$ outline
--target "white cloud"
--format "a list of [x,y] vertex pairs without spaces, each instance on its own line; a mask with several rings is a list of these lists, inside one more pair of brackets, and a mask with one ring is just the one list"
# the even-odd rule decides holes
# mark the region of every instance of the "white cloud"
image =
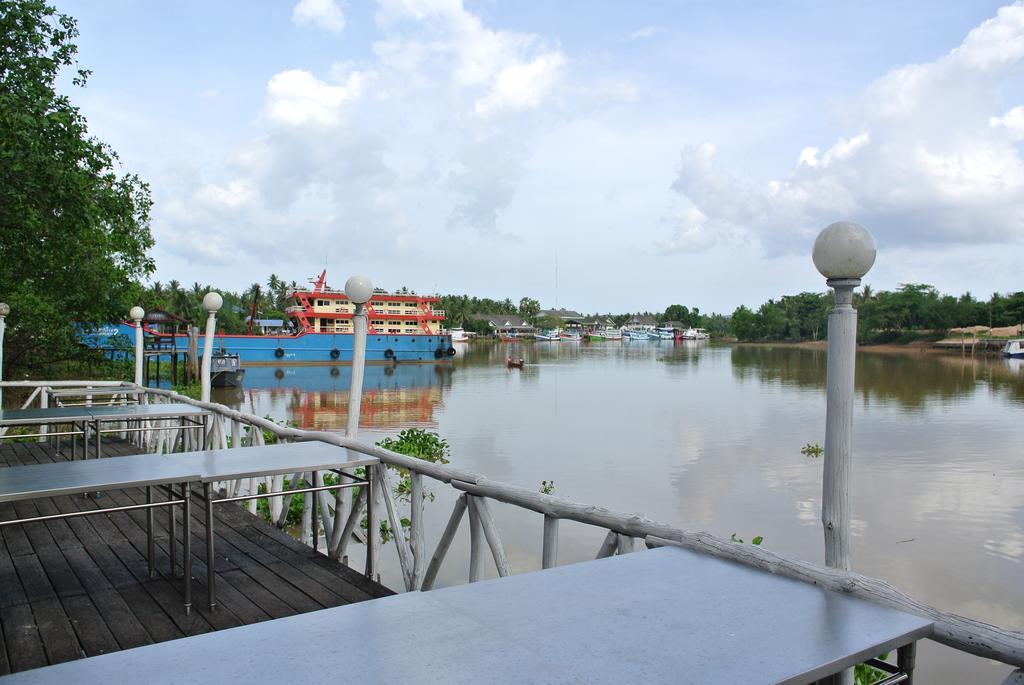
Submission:
[[[819,229],[836,219],[851,218],[868,226],[882,245],[992,242],[1001,243],[1019,242],[1024,222],[1024,158],[1018,143],[1024,130],[1024,109],[1016,107],[997,117],[1003,85],[1024,74],[1024,3],[1016,2],[970,32],[958,47],[931,63],[907,65],[890,72],[865,89],[846,109],[845,127],[855,133],[838,138],[823,154],[818,146],[803,147],[789,173],[765,182],[745,179],[719,168],[713,144],[684,148],[674,188],[706,218],[702,226],[721,237],[743,235],[760,241],[770,254],[804,249]],[[675,244],[675,237],[659,247]]]
[[318,125],[329,126],[340,123],[346,106],[360,95],[364,75],[358,72],[351,72],[343,85],[331,85],[319,79],[309,72],[302,70],[288,70],[274,75],[270,80],[267,87],[266,115],[271,122],[292,126]]
[[304,25],[311,24],[335,33],[341,33],[345,27],[345,19],[343,11],[334,0],[300,0],[293,9],[292,20],[295,24]]
[[631,40],[641,40],[648,39],[652,37],[663,30],[661,27],[653,25],[649,25],[628,34],[627,38]]
[[1014,140],[1019,140],[1024,139],[1024,106],[1017,106],[1008,111],[1001,117],[992,116],[989,120],[989,125],[993,128],[1002,128],[1009,132]]
[[668,254],[684,252],[702,252],[717,244],[717,236],[706,229],[705,225],[707,217],[695,207],[689,207],[675,215],[670,222],[674,224],[672,237],[668,239],[659,241],[656,246],[660,252]]
[[553,89],[561,74],[565,61],[561,53],[554,52],[543,55],[528,63],[514,63],[504,68],[496,75],[492,88],[487,95],[476,102],[474,111],[484,115],[505,109],[533,109],[539,106]]
[[[283,70],[269,78],[255,136],[237,142],[235,150],[206,173],[210,179],[187,178],[162,200],[156,216],[163,247],[177,256],[219,264],[232,249],[265,256],[295,249],[290,227],[302,226],[304,244],[342,245],[349,255],[369,254],[384,258],[421,240],[436,241],[437,231],[468,229],[486,238],[512,236],[498,224],[515,196],[530,156],[530,136],[554,120],[570,62],[561,50],[535,35],[489,28],[457,0],[380,0],[377,21],[381,35],[367,61],[338,61],[323,74],[302,68]],[[293,20],[338,31],[345,23],[336,3],[305,0],[294,6]],[[206,241],[204,250],[190,250],[188,243],[214,227],[219,241]],[[573,86],[581,93],[592,87],[586,82]]]

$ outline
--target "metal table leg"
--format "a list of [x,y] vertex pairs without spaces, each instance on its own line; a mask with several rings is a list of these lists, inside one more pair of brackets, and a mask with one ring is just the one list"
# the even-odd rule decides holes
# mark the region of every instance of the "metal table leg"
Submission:
[[191,483],[182,483],[183,512],[183,563],[184,585],[185,612],[186,616],[190,615],[192,602],[191,595],[192,562],[191,551],[191,537],[190,533],[191,523]]
[[[175,507],[173,505],[168,507],[168,513],[169,521],[168,525],[169,535],[170,571],[172,578],[176,576],[177,564]],[[168,486],[168,499],[172,500],[175,498],[173,485]]]
[[97,419],[94,426],[95,434],[95,458],[100,459],[102,454],[101,449],[101,422]]
[[[147,557],[149,578],[155,577],[155,547],[153,530],[154,526],[154,512],[153,508],[149,508],[146,513],[147,519]],[[146,486],[146,500],[147,504],[151,504],[153,500],[152,486]]]
[[376,571],[376,563],[374,545],[374,537],[378,531],[373,530],[375,521],[374,492],[374,466],[369,464],[365,466],[365,471],[367,482],[362,486],[367,488],[367,498],[366,502],[367,514],[367,543],[365,573],[367,577],[373,579]]
[[897,649],[897,664],[901,671],[905,673],[908,677],[906,681],[907,685],[912,685],[914,681],[914,672],[916,657],[916,641]]
[[[319,492],[306,493],[311,499],[311,525],[312,547],[315,554],[318,550],[319,525],[318,516],[318,504]],[[311,472],[312,478],[311,487],[317,487],[320,485],[317,471]]]
[[210,609],[214,609],[216,605],[215,592],[215,566],[214,543],[214,502],[210,483],[204,483],[204,496],[206,500],[206,520],[205,518],[206,536],[207,573],[208,595],[208,601]]

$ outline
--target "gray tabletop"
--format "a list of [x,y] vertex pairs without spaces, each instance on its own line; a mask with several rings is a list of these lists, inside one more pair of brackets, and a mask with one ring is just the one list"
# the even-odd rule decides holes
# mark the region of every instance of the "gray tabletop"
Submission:
[[4,682],[63,685],[68,682],[134,683],[144,679],[149,684],[189,682],[243,683],[295,679],[298,666],[304,682],[374,683],[803,683],[930,634],[932,622],[812,586],[680,549],[663,548],[425,593],[410,593],[133,649],[14,675]]
[[257,476],[325,470],[331,468],[349,468],[379,463],[374,457],[348,461],[346,449],[318,442],[311,442],[242,448],[234,450],[216,450],[169,454],[149,454],[16,466],[0,469],[0,502],[169,483],[196,481],[208,482]]
[[87,408],[94,420],[108,421],[138,419],[158,419],[192,417],[208,415],[210,411],[188,404],[157,404],[137,405],[105,406],[93,406]]
[[139,395],[145,392],[139,389],[108,387],[98,387],[96,388],[77,388],[49,389],[48,394],[52,397],[58,398],[69,397],[80,397],[97,396],[106,397],[120,395]]
[[33,425],[42,425],[69,422],[92,421],[92,415],[89,407],[50,407],[48,408],[37,408],[6,410],[0,411],[0,426]]
[[320,442],[301,442],[224,450],[220,449],[167,455],[187,468],[199,472],[204,482],[227,480],[257,476],[285,474],[343,468],[347,469],[380,462],[375,456],[348,461],[348,451],[343,448]]
[[20,500],[160,484],[197,481],[202,475],[192,464],[176,462],[171,455],[145,454],[104,459],[71,461],[15,466],[0,469],[0,502]]

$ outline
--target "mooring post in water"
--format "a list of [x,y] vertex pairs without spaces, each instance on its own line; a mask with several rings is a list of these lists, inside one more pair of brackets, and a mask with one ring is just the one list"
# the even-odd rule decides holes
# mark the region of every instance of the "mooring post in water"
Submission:
[[134,381],[136,385],[143,385],[143,375],[144,353],[142,320],[145,315],[144,309],[140,306],[136,305],[131,308],[129,312],[129,316],[134,323],[135,331],[134,350],[135,348],[135,366]]
[[216,324],[216,315],[223,303],[223,297],[218,293],[212,290],[203,297],[203,306],[208,313],[205,332],[201,371],[201,401],[209,403],[211,392],[211,374],[213,347]]
[[857,323],[857,313],[852,304],[854,291],[875,261],[876,251],[873,236],[863,227],[853,222],[836,222],[824,229],[816,239],[813,249],[813,263],[834,291],[835,305],[828,320],[827,393],[822,510],[826,565],[848,571],[851,567],[849,484],[852,467],[852,421]]
[[[6,303],[0,302],[0,381],[3,381],[3,351],[4,337],[6,325],[5,321],[10,312],[10,306]],[[3,407],[3,403],[2,386],[0,386],[0,411]]]

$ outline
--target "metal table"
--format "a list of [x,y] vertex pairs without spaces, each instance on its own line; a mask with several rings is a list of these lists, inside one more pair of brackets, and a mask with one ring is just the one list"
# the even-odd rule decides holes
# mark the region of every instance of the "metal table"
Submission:
[[[209,411],[189,404],[173,404],[123,405],[86,407],[91,417],[91,424],[95,438],[95,454],[97,458],[102,456],[101,437],[103,433],[137,432],[145,430],[179,430],[184,445],[184,430],[200,430],[203,437],[207,436]],[[151,426],[144,428],[140,424],[160,420],[177,420],[178,426],[156,428]],[[115,428],[103,429],[101,424],[120,421],[136,423],[140,426],[129,428]]]
[[[201,430],[203,436],[207,435],[209,411],[189,404],[153,404],[149,405],[119,405],[36,408],[0,411],[0,428],[18,426],[46,426],[60,424],[71,424],[72,430],[11,436],[1,435],[0,439],[72,435],[73,440],[79,435],[83,436],[82,458],[88,458],[88,432],[90,427],[95,437],[94,453],[97,459],[102,456],[102,433],[138,432],[145,430],[180,430],[184,436],[184,430]],[[103,429],[102,424],[118,421],[149,422],[158,420],[177,420],[178,426],[158,428],[150,427],[113,428]],[[78,451],[73,441],[72,446],[72,460]]]
[[[663,548],[424,593],[408,593],[119,652],[17,674],[2,682],[62,685],[67,682],[146,683],[216,682],[221,683],[294,680],[299,667],[304,680],[363,684],[372,683],[808,683],[890,649],[910,646],[931,633],[931,621],[739,565],[673,548]],[[357,639],[360,661],[338,668],[339,645]],[[300,662],[283,656],[302,654]]]
[[[169,512],[170,554],[171,576],[176,575],[177,554],[173,507],[180,505],[183,509],[183,544],[184,600],[186,615],[191,610],[190,483],[200,480],[201,473],[188,463],[178,462],[163,455],[144,454],[100,460],[67,461],[0,468],[0,503],[139,487],[146,487],[147,503],[0,521],[0,527],[67,518],[141,509],[147,510],[147,551],[150,576],[154,571],[153,513],[155,508],[167,507]],[[167,501],[153,502],[152,487],[167,486],[168,497]],[[180,485],[180,495],[176,497],[173,491],[175,485]]]
[[[223,503],[265,498],[277,495],[290,495],[358,487],[372,483],[372,470],[380,461],[375,457],[348,459],[348,450],[325,443],[313,441],[224,450],[211,450],[174,454],[169,457],[186,467],[201,474],[206,505],[206,533],[207,559],[214,559],[214,506]],[[305,487],[231,497],[213,498],[212,483],[261,476],[307,474],[311,474]],[[211,609],[216,607],[214,575],[215,564],[208,563],[208,602]],[[339,483],[330,485],[317,485],[318,473],[328,471],[338,474]],[[318,519],[318,497],[313,497],[311,518],[315,523]],[[367,555],[366,572],[370,576],[375,562],[371,553]],[[366,469],[364,478],[348,472],[360,467]],[[372,521],[373,497],[367,500],[368,515]],[[318,536],[313,534],[313,550],[317,549]]]
[[[70,424],[71,430],[67,431],[54,431],[17,435],[0,435],[0,440],[7,439],[16,439],[32,437],[53,437],[71,435],[73,439],[81,435],[83,439],[82,448],[83,459],[85,457],[87,429],[92,419],[92,415],[89,407],[49,407],[7,410],[0,410],[0,428],[7,428],[21,426],[47,426],[63,424]],[[77,449],[73,441],[72,446],[72,459]]]
[[[82,387],[78,388],[51,388],[47,390],[48,396],[55,401],[57,406],[72,406],[91,405],[94,398],[106,398],[106,404],[110,405],[117,396],[124,395],[126,403],[129,397],[134,397],[133,403],[141,403],[141,397],[145,394],[145,390],[119,387]],[[69,399],[78,401],[68,401]]]

